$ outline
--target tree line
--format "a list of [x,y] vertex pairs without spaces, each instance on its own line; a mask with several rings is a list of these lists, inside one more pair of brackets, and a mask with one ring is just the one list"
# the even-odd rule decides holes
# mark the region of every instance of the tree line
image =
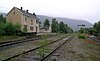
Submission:
[[92,35],[99,36],[100,38],[100,21],[99,21],[95,23],[92,28],[82,28],[78,31],[81,33],[87,33]]
[[[69,26],[62,21],[59,23],[58,22],[55,17],[54,19],[53,17],[51,25],[52,33],[72,33],[73,31]],[[43,28],[48,29],[49,29],[50,25],[50,23],[48,19],[45,19],[44,23],[43,24]]]
[[96,33],[93,34],[100,37],[100,21],[96,23],[95,23],[93,27],[93,31]]

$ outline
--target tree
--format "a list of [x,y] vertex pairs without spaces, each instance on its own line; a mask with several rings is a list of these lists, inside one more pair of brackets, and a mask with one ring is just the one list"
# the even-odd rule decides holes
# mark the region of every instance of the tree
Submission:
[[60,29],[59,26],[58,22],[56,20],[55,24],[56,24],[55,28],[55,32],[59,32]]
[[59,25],[60,31],[61,33],[65,32],[65,26],[63,22],[61,21]]
[[64,27],[65,29],[64,28],[65,31],[63,32],[68,33],[68,25],[66,23]]
[[72,29],[69,27],[67,27],[67,32],[69,33],[73,33],[73,29]]
[[56,32],[56,19],[54,17],[52,20],[51,29],[52,27],[52,32]]
[[4,23],[1,23],[0,28],[1,31],[0,32],[1,36],[6,35],[14,35],[15,31],[15,28],[13,24],[8,22]]
[[95,23],[93,27],[97,32],[98,33],[96,33],[98,37],[100,34],[100,21],[96,23]]
[[90,28],[89,33],[89,34],[94,35],[98,35],[96,34],[97,32],[94,28]]
[[17,23],[15,25],[9,22],[6,22],[6,18],[4,17],[2,16],[4,15],[0,15],[0,36],[9,35],[15,35],[16,34],[17,36],[18,31],[22,30],[21,29],[21,25]]
[[6,18],[4,17],[2,16],[4,15],[0,15],[0,23],[3,22],[5,23],[6,22]]
[[74,31],[69,27],[68,26],[68,25],[63,23],[63,22],[62,20],[59,24],[58,21],[57,22],[55,18],[53,19],[52,20],[52,25],[51,23],[52,31],[52,32],[56,32],[57,34],[57,32],[64,33],[68,33],[70,30],[70,33]]
[[41,30],[42,25],[41,21],[40,23],[39,21],[39,27]]
[[79,32],[82,33],[84,33],[84,28],[80,28]]
[[8,21],[5,25],[6,36],[7,35],[14,35],[15,31],[16,31],[14,26],[15,25],[9,22]]
[[48,19],[45,19],[43,26],[43,28],[48,29],[49,29],[50,24]]
[[5,27],[5,23],[0,23],[0,36],[4,35],[5,34],[5,30],[4,29]]
[[53,18],[52,20],[51,29],[52,27],[52,32],[59,32],[59,25],[58,20],[57,22],[55,18]]
[[93,28],[97,30],[97,32],[100,32],[100,21],[96,23],[95,23],[93,27]]

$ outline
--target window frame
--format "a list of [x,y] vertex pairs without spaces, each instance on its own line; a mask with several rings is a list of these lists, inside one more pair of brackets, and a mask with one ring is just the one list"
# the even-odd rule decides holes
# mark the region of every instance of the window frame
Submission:
[[30,30],[34,30],[34,27],[30,26]]
[[27,22],[27,18],[25,16],[25,22]]
[[33,19],[31,19],[31,25],[33,25]]
[[13,13],[15,16],[15,11]]

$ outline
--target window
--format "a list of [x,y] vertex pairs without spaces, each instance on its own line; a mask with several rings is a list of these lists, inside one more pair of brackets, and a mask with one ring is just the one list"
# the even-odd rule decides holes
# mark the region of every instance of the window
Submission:
[[30,30],[34,30],[34,27],[30,26]]
[[15,12],[12,13],[15,15]]
[[31,18],[31,25],[33,25],[33,20]]
[[32,18],[31,21],[32,22],[33,22]]
[[38,19],[37,21],[36,19],[36,23],[39,23]]
[[25,16],[25,21],[27,21],[27,18]]

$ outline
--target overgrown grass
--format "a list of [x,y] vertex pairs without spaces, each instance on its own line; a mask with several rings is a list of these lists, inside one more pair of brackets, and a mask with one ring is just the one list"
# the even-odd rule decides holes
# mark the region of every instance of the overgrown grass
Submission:
[[[37,55],[41,56],[39,57],[41,58],[45,56],[47,52],[49,52],[50,51],[48,47],[46,46],[38,49],[37,50]],[[45,36],[42,36],[43,40],[37,44],[39,46],[48,44],[47,35],[43,35]]]
[[85,34],[78,34],[78,38],[85,39],[86,38]]
[[19,38],[21,36],[1,36],[0,38],[0,42],[11,40]]
[[[38,49],[37,50],[37,55],[41,56],[39,57],[41,58],[45,56],[49,51],[50,53],[50,48],[49,48],[46,46]],[[43,40],[42,40],[37,43],[34,43],[38,46],[45,45],[49,43],[51,42],[49,41],[55,41],[53,40],[49,40],[47,39],[47,35],[42,36]],[[64,38],[63,37],[68,35],[64,35],[60,36],[59,35],[58,39],[60,38]]]

